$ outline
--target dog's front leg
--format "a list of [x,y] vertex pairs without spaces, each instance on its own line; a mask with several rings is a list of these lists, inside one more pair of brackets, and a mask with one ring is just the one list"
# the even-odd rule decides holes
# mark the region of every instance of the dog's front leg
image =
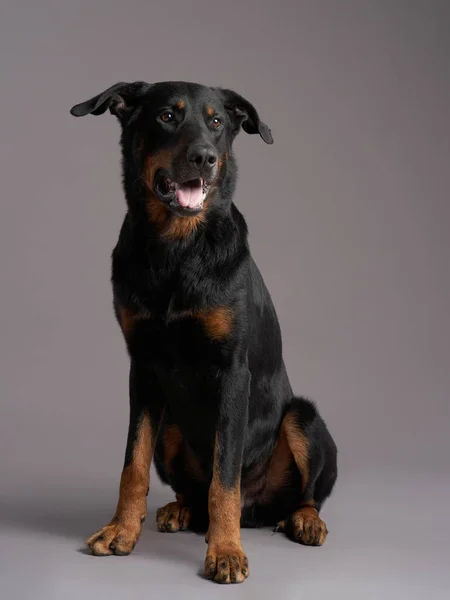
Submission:
[[216,432],[214,450],[213,474],[210,486],[208,504],[209,515],[208,548],[205,563],[205,577],[220,583],[240,583],[249,575],[248,562],[242,548],[240,534],[241,503],[240,484],[244,438],[247,420],[250,375],[246,364],[229,371],[221,378]]
[[124,466],[121,474],[119,497],[115,514],[108,524],[93,534],[86,542],[94,555],[100,556],[111,555],[126,555],[131,553],[141,533],[142,526],[147,514],[146,497],[149,490],[149,470],[153,456],[155,436],[161,412],[161,399],[155,382],[146,368],[132,360],[130,372],[130,417]]

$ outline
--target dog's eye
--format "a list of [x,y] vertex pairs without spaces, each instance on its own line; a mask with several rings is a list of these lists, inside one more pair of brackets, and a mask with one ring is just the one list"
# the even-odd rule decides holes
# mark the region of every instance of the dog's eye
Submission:
[[220,118],[216,117],[212,120],[212,124],[213,128],[217,129],[218,128],[222,125],[222,120]]
[[169,122],[173,121],[174,117],[173,113],[169,112],[165,112],[160,115],[160,119],[165,123],[169,123]]

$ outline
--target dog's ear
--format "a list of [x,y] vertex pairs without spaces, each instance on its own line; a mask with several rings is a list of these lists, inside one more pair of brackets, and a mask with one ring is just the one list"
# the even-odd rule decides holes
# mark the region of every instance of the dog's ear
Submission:
[[84,116],[88,114],[99,115],[103,114],[108,108],[121,122],[135,108],[141,96],[150,86],[144,82],[135,82],[133,83],[119,82],[109,88],[96,96],[86,101],[72,107],[70,111],[72,115],[77,117]]
[[241,126],[244,131],[249,134],[259,134],[264,141],[268,144],[273,144],[273,139],[270,128],[260,120],[259,116],[254,106],[244,98],[235,92],[230,90],[222,89],[220,91],[224,100],[224,105],[230,117],[235,128],[234,134],[237,134]]

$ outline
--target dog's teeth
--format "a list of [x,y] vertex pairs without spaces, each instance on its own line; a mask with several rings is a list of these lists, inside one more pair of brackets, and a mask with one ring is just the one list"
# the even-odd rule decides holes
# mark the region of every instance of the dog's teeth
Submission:
[[173,190],[176,188],[176,183],[168,178],[166,176],[165,181],[166,186],[167,184],[168,189]]

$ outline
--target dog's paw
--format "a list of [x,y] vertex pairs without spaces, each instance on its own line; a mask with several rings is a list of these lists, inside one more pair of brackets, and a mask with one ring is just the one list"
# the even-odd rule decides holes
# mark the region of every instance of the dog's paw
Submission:
[[328,532],[325,522],[319,516],[315,509],[307,508],[303,508],[293,513],[287,520],[278,523],[277,530],[285,532],[288,537],[297,542],[305,545],[320,546],[325,542]]
[[157,510],[156,520],[158,529],[161,532],[169,532],[173,533],[182,530],[186,530],[189,526],[191,516],[191,512],[189,508],[182,506],[177,502],[171,502]]
[[249,575],[248,560],[241,548],[219,547],[208,547],[205,563],[205,577],[219,583],[242,583]]
[[122,556],[130,554],[139,538],[145,516],[140,519],[132,522],[124,522],[114,519],[107,525],[90,536],[86,542],[88,546],[94,555],[99,556],[115,555]]

